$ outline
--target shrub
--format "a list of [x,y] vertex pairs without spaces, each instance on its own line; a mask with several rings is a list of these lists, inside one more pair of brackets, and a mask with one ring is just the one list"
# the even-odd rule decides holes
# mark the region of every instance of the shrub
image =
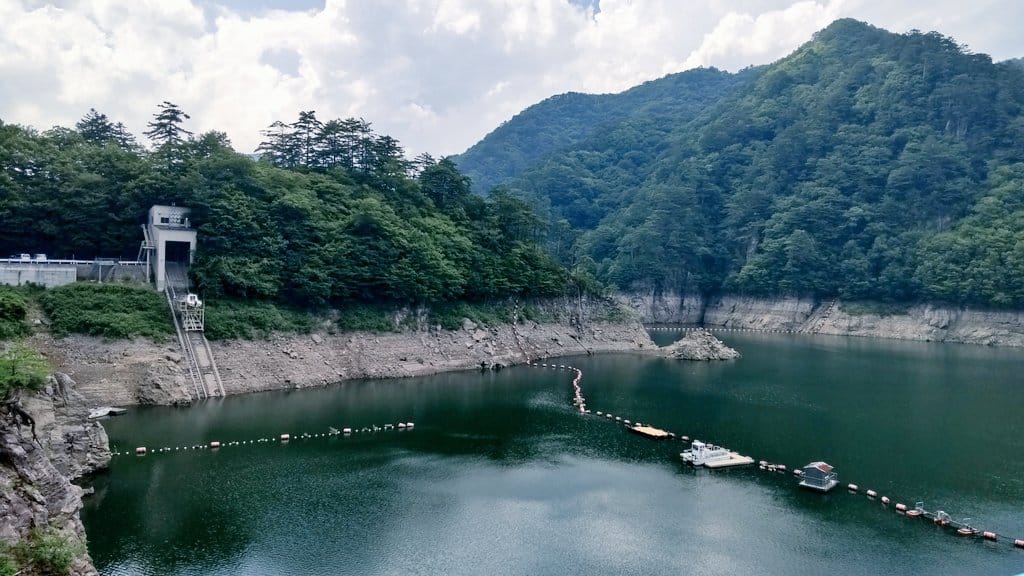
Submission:
[[251,339],[264,337],[273,332],[309,333],[316,323],[311,313],[264,301],[221,300],[212,301],[206,300],[205,305],[205,336],[211,340],[238,339]]
[[37,528],[31,531],[28,538],[15,545],[12,550],[14,559],[25,567],[31,569],[33,573],[50,576],[62,576],[68,574],[75,558],[85,552],[85,548],[82,543],[72,540],[53,529],[42,530]]
[[9,548],[4,545],[0,544],[0,576],[15,576],[19,574],[19,568],[15,560],[11,555],[12,553]]
[[38,390],[42,388],[49,373],[49,366],[44,357],[34,350],[20,343],[18,343],[0,350],[0,398],[5,398],[9,390],[20,389]]
[[385,332],[395,331],[395,327],[392,318],[392,312],[390,308],[382,304],[352,303],[338,310],[337,324],[340,329],[348,331]]
[[28,334],[29,327],[26,321],[28,313],[28,300],[23,289],[6,286],[0,286],[0,340],[19,338]]
[[40,303],[50,319],[53,332],[59,336],[75,333],[122,339],[143,336],[159,341],[168,340],[174,331],[165,296],[149,288],[119,284],[76,283],[45,291],[38,296]]
[[468,319],[480,325],[495,325],[508,323],[512,321],[513,305],[506,303],[495,304],[489,303],[475,303],[458,302],[437,304],[431,307],[429,316],[431,324],[438,324],[443,328],[449,330],[456,330],[461,328],[464,319]]

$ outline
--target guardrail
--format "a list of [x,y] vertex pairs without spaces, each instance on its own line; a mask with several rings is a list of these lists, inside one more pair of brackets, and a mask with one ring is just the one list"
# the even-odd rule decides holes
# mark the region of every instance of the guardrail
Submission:
[[85,260],[63,259],[50,259],[44,260],[8,258],[4,259],[0,259],[0,263],[15,264],[56,265],[94,265],[98,264],[105,265],[134,266],[142,266],[146,265],[146,261],[116,260],[100,259],[98,263],[97,259]]

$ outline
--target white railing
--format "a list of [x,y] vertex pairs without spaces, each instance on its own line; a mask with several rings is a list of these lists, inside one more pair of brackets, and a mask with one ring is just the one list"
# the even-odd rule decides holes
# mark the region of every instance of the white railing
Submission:
[[[86,260],[66,259],[50,259],[44,260],[7,258],[5,259],[0,259],[0,263],[15,264],[46,265],[97,265],[97,259]],[[134,266],[145,266],[147,262],[136,260],[106,260],[102,259],[98,264],[105,265]]]

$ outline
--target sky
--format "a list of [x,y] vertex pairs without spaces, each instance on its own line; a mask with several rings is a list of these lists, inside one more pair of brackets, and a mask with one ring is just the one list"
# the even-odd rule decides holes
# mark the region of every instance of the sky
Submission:
[[837,18],[852,17],[895,32],[935,30],[997,60],[1024,56],[1024,0],[1003,0],[525,0],[0,0],[0,120],[45,129],[55,125],[71,126],[93,107],[141,135],[162,100],[174,102],[192,117],[184,126],[197,133],[213,130],[225,131],[239,152],[253,152],[261,139],[260,132],[276,120],[293,122],[301,110],[315,110],[319,119],[361,117],[372,123],[375,132],[398,138],[410,157],[425,151],[437,156],[460,153],[521,110],[549,96],[570,91],[593,93],[618,92],[645,81],[699,66],[712,66],[731,71],[778,60]]

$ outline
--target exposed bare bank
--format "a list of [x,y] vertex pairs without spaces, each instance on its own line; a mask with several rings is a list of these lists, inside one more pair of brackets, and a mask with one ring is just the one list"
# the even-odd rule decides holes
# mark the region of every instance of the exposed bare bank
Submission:
[[[240,340],[211,343],[227,394],[319,386],[350,379],[408,377],[457,370],[486,369],[523,363],[527,359],[615,351],[645,350],[656,347],[636,317],[613,322],[594,320],[585,308],[563,303],[563,310],[573,309],[574,314],[563,314],[564,321],[544,324],[528,321],[514,325],[479,326],[467,319],[460,330],[425,329],[394,333],[333,333],[322,331],[304,335],[279,334],[260,340]],[[53,341],[41,336],[39,344],[61,370],[75,377],[80,393],[93,405],[173,404],[190,402],[190,384],[177,343],[155,344],[149,340],[107,341],[94,337],[72,336]]]
[[792,298],[771,299],[729,296],[706,299],[698,295],[684,295],[673,293],[619,294],[618,300],[636,310],[644,323],[700,325],[709,328],[726,328],[789,331],[796,332],[1004,346],[1024,346],[1024,313],[1017,311],[997,311],[942,307],[924,304],[910,307],[900,313],[878,313],[857,305],[839,301]]

